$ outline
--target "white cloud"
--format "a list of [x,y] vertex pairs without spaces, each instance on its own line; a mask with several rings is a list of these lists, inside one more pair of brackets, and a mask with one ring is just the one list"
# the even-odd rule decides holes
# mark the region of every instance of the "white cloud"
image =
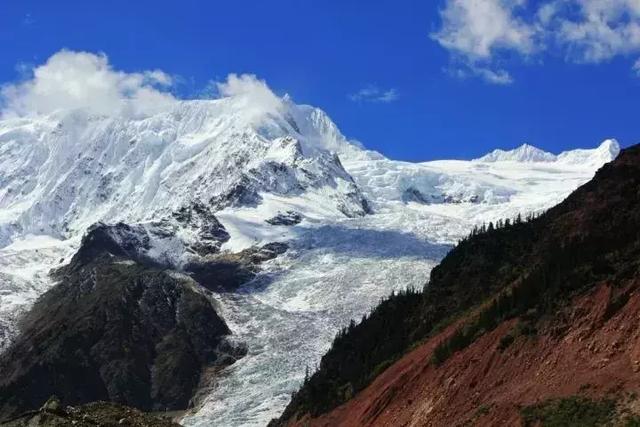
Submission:
[[[5,117],[49,114],[56,111],[81,109],[92,114],[115,116],[120,115],[137,118],[146,117],[171,108],[178,100],[169,91],[180,78],[175,78],[160,70],[151,70],[129,73],[113,69],[106,55],[65,50],[61,50],[50,57],[44,64],[37,66],[22,63],[18,64],[17,70],[21,77],[21,82],[6,84],[0,87],[0,114]],[[268,86],[265,81],[250,74],[229,74],[224,82],[210,82],[208,88],[213,89],[214,97],[232,97],[234,105],[243,111],[243,116],[249,120],[280,109],[283,101]]]
[[637,59],[633,66],[633,70],[638,77],[640,77],[640,59]]
[[430,36],[452,53],[455,65],[461,70],[461,75],[477,75],[492,83],[501,84],[511,84],[512,79],[508,72],[495,66],[492,59],[501,52],[509,50],[525,55],[531,54],[536,48],[534,29],[517,17],[516,12],[524,6],[524,0],[449,0],[444,8],[440,12],[443,27],[437,32]]
[[536,18],[538,22],[542,25],[548,25],[556,14],[557,14],[562,0],[554,1],[544,4],[537,10],[536,14]]
[[260,104],[269,109],[276,108],[281,104],[281,100],[278,96],[274,94],[265,81],[258,78],[252,74],[244,74],[238,75],[234,73],[228,75],[226,81],[222,82],[216,82],[216,86],[218,90],[219,95],[226,97],[250,98],[251,100]]
[[381,89],[374,85],[369,85],[352,94],[348,95],[349,99],[355,102],[370,102],[389,103],[394,101],[399,98],[399,93],[395,88],[391,88],[386,90]]
[[507,85],[513,83],[513,78],[507,71],[499,69],[495,70],[488,68],[481,68],[475,67],[471,69],[475,74],[481,77],[487,81],[494,84],[503,85]]
[[544,53],[560,56],[573,63],[599,63],[615,57],[640,53],[640,0],[549,0],[529,3],[525,0],[447,0],[445,6],[440,12],[441,28],[430,36],[450,52],[454,66],[462,70],[463,75],[475,74],[490,82],[503,84],[512,81],[509,73],[498,65],[509,54],[527,58]]
[[264,81],[251,74],[244,74],[238,75],[233,73],[228,75],[226,81],[222,82],[214,82],[219,96],[224,97],[233,97],[238,107],[243,109],[243,115],[250,120],[263,114],[279,110],[282,106],[282,99],[275,94]]
[[522,53],[530,53],[534,46],[533,37],[534,33],[532,29],[513,14],[523,4],[523,0],[449,0],[444,9],[440,11],[443,27],[436,33],[432,34],[433,38],[446,48],[474,60],[490,58],[496,50],[503,49],[515,50]]
[[123,114],[137,117],[149,115],[171,106],[177,100],[170,94],[163,90],[173,84],[170,76],[159,70],[130,73],[113,70],[106,55],[63,50],[49,57],[46,63],[32,69],[30,77],[20,83],[3,85],[0,91],[3,116],[19,116],[45,114],[64,109],[83,109],[93,114],[108,115],[116,115]]
[[445,68],[444,71],[453,76],[462,79],[466,79],[476,77],[478,77],[490,83],[498,85],[508,85],[514,82],[510,74],[504,70],[497,69],[493,69],[476,65],[464,65],[461,63],[457,63],[454,67]]
[[579,11],[577,18],[565,17],[561,14],[562,9],[556,13],[550,25],[546,30],[551,37],[555,36],[558,43],[564,47],[571,61],[597,63],[608,60],[619,55],[626,55],[640,50],[640,0],[576,0],[573,2],[563,1],[564,7],[570,6],[577,7]]

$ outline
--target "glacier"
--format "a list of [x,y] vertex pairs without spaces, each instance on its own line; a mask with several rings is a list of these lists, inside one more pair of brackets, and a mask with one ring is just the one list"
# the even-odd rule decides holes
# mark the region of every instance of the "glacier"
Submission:
[[[277,417],[304,378],[306,368],[314,369],[339,329],[368,312],[384,295],[409,287],[421,287],[428,281],[429,273],[450,248],[477,224],[548,209],[591,178],[600,166],[616,157],[620,148],[615,140],[604,141],[599,147],[551,154],[526,144],[512,151],[499,150],[474,160],[445,160],[414,163],[391,160],[345,137],[323,110],[275,97],[257,107],[248,94],[209,100],[177,101],[145,117],[107,116],[81,109],[61,110],[42,115],[0,118],[0,350],[11,343],[20,316],[52,283],[47,272],[71,259],[88,227],[99,222],[132,224],[152,237],[147,255],[178,271],[200,254],[191,249],[203,240],[197,223],[191,227],[175,221],[173,214],[188,205],[201,204],[209,208],[231,236],[220,249],[233,252],[272,242],[287,242],[289,251],[265,263],[256,277],[233,292],[215,293],[213,302],[234,333],[233,339],[247,344],[249,355],[224,370],[201,394],[203,399],[181,419],[186,426],[240,426],[263,425]],[[276,216],[298,218],[291,224],[268,221]]]

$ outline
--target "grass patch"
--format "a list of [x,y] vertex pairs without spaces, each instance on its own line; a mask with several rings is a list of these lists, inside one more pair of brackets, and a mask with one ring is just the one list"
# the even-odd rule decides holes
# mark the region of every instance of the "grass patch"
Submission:
[[479,406],[477,410],[476,411],[475,416],[478,417],[483,416],[489,413],[490,409],[491,409],[490,405],[486,404],[482,404],[484,405]]
[[541,425],[543,427],[596,427],[606,425],[613,421],[616,413],[616,405],[615,401],[606,399],[602,400],[592,400],[588,398],[579,396],[573,396],[565,398],[549,400],[536,405],[528,406],[521,409],[521,413],[525,427]]

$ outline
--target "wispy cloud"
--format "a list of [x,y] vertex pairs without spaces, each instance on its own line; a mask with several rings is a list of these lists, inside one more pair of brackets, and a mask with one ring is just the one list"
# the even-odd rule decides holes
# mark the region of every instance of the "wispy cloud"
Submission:
[[523,5],[523,0],[506,1],[502,0],[448,0],[444,9],[440,11],[442,26],[439,31],[432,33],[431,37],[451,52],[455,68],[459,70],[458,75],[463,76],[476,75],[491,83],[500,84],[508,84],[512,82],[512,78],[507,71],[496,66],[493,59],[497,51],[506,50],[514,51],[528,56],[535,50],[535,31],[516,15],[517,9]]
[[389,103],[397,100],[399,96],[398,91],[394,88],[386,89],[382,89],[375,85],[369,85],[356,92],[348,95],[348,97],[351,101],[358,102],[385,103]]
[[450,67],[444,69],[444,71],[450,75],[460,79],[477,78],[479,77],[489,83],[499,85],[509,85],[513,82],[513,78],[506,70],[498,69],[494,69],[487,67],[480,66],[476,64],[467,64],[463,66],[460,62]]
[[546,54],[555,55],[574,63],[601,63],[618,56],[640,55],[640,2],[636,0],[548,0],[537,2],[528,2],[524,0],[447,0],[444,7],[440,12],[441,27],[430,36],[451,53],[452,66],[462,71],[458,75],[476,75],[491,83],[503,84],[512,82],[511,74],[504,68],[505,59],[517,57],[528,59]]

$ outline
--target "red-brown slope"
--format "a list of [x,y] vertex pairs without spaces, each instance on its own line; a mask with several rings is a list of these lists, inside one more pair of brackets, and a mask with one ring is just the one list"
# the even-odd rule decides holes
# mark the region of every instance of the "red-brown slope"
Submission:
[[612,318],[607,318],[612,299],[612,289],[603,283],[588,294],[578,298],[566,309],[564,321],[560,324],[548,325],[534,337],[521,336],[503,352],[498,349],[501,339],[514,328],[518,320],[514,319],[504,323],[449,359],[441,366],[435,367],[430,361],[435,346],[454,329],[455,325],[429,340],[391,366],[370,385],[347,403],[316,419],[304,418],[288,425],[321,426],[438,426],[477,425],[495,426],[517,425],[521,423],[519,406],[532,404],[552,398],[579,394],[595,397],[626,391],[640,391],[640,331],[637,326],[640,319],[640,280],[631,281],[624,290],[632,292],[628,301]]

